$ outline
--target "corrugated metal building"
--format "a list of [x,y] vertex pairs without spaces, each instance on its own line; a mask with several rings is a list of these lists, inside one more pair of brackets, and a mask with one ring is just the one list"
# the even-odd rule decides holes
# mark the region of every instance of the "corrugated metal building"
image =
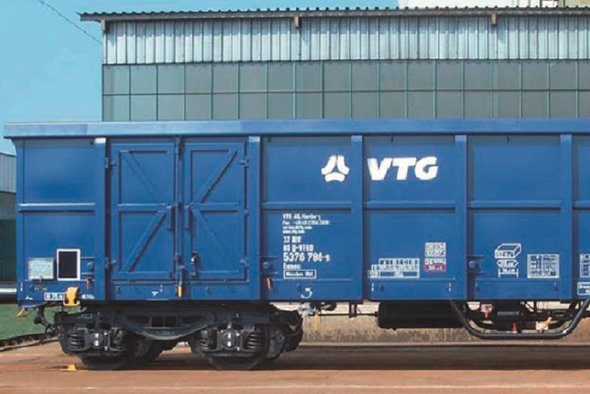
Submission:
[[397,5],[401,8],[424,8],[447,7],[558,7],[565,7],[586,6],[590,5],[590,0],[399,0]]
[[15,198],[16,188],[16,163],[15,156],[2,153],[0,153],[0,282],[7,281],[15,281],[16,243],[16,228],[15,224],[16,208]]
[[564,6],[564,0],[399,0],[398,5],[401,8],[424,8],[447,7],[551,7]]
[[83,14],[81,19],[101,22],[104,30],[103,89],[104,121],[263,118],[336,118],[589,117],[590,112],[590,13],[587,9],[497,8],[491,9],[398,9],[272,10],[262,11]]
[[[3,153],[0,152],[0,193],[8,193],[12,194],[16,193],[16,159],[14,155]],[[4,215],[0,213],[0,218],[4,217]]]

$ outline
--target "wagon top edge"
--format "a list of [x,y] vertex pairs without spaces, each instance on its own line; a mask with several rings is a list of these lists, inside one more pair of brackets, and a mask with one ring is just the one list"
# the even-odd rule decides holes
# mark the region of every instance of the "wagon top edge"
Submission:
[[590,119],[475,119],[415,120],[411,119],[397,120],[325,120],[249,120],[227,121],[185,121],[163,122],[102,122],[80,123],[36,123],[8,124],[4,126],[4,137],[13,139],[53,137],[63,138],[76,137],[172,136],[289,136],[330,135],[389,135],[396,134],[417,135],[440,134],[444,135],[471,134],[590,134]]

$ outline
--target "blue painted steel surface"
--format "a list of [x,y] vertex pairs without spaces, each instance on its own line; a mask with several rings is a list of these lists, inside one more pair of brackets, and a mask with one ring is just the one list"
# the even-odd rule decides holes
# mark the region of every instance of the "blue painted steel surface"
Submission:
[[[7,135],[16,141],[18,162],[18,272],[19,302],[26,304],[40,303],[71,286],[79,286],[86,300],[257,300],[280,301],[440,300],[567,300],[590,297],[590,120],[472,121],[284,121],[192,122],[125,124],[31,125],[7,126]],[[81,250],[80,280],[29,279],[30,259],[53,259],[60,248]]]
[[422,135],[443,134],[449,135],[462,134],[474,135],[481,134],[495,134],[508,133],[517,135],[522,134],[587,134],[590,127],[590,120],[582,119],[564,119],[560,118],[546,119],[532,118],[534,119],[504,119],[500,120],[480,119],[472,119],[450,120],[444,119],[424,120],[420,119],[378,120],[326,120],[322,119],[272,120],[147,122],[99,122],[89,123],[7,124],[4,128],[4,137],[12,139],[29,138],[62,137],[171,136],[277,136],[299,136],[345,134],[379,135],[400,134]]

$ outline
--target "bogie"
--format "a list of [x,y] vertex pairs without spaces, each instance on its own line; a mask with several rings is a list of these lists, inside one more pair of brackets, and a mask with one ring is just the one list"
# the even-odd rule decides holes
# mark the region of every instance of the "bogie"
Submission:
[[125,368],[133,362],[140,365],[154,360],[165,350],[171,349],[180,341],[187,341],[195,354],[207,357],[213,366],[222,369],[252,369],[268,361],[278,358],[282,352],[296,349],[302,337],[302,319],[296,312],[282,311],[267,305],[255,307],[238,305],[233,310],[224,305],[224,313],[219,312],[219,306],[202,306],[198,308],[183,308],[171,309],[147,307],[140,305],[130,305],[123,308],[89,308],[80,313],[72,314],[62,312],[56,313],[55,320],[63,351],[69,354],[78,355],[89,368],[102,370]]

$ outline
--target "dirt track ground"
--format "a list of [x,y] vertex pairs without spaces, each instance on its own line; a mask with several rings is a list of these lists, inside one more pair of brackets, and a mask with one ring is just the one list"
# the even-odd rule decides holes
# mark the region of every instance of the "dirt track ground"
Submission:
[[[297,351],[283,356],[271,369],[245,372],[216,371],[203,359],[193,356],[188,348],[180,346],[164,354],[155,362],[144,369],[110,372],[87,371],[80,366],[76,358],[63,355],[56,343],[0,353],[0,393],[76,393],[81,392],[114,393],[282,393],[417,393],[590,393],[590,346],[575,344],[496,345],[480,344],[427,345],[303,346]],[[79,370],[75,372],[65,372],[64,367],[77,362]]]

